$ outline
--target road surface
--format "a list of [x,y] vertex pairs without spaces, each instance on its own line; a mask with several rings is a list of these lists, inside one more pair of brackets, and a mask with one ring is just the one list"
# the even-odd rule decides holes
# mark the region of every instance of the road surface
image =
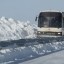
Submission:
[[64,50],[62,51],[61,51],[54,53],[44,56],[31,60],[21,63],[18,64],[64,64]]

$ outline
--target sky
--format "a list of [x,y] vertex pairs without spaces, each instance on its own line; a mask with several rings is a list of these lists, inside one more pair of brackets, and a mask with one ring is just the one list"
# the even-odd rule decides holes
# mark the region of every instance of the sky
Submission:
[[39,13],[41,11],[48,10],[52,9],[50,10],[55,10],[64,11],[64,0],[0,0],[0,17],[5,16],[6,18],[10,18],[10,17],[17,20],[27,21],[31,21],[29,22],[34,23],[35,22],[35,18]]

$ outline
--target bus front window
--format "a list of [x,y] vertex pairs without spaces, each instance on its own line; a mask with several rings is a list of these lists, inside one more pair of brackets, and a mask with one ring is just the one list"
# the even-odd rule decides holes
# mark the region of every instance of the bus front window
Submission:
[[62,27],[62,16],[46,16],[42,15],[44,16],[39,16],[38,22],[38,26],[41,27],[54,27],[57,28],[55,27],[60,28]]

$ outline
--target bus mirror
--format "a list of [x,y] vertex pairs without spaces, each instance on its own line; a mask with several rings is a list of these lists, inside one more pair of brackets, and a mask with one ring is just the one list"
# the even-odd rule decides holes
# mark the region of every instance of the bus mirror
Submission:
[[35,21],[37,21],[37,17],[38,18],[36,15]]

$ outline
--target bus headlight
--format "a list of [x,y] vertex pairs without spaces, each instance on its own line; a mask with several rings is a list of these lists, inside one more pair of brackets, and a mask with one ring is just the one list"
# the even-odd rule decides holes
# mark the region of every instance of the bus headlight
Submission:
[[60,34],[62,33],[57,33]]
[[42,32],[37,32],[40,34]]
[[40,35],[41,33],[42,32],[38,32],[36,33]]

